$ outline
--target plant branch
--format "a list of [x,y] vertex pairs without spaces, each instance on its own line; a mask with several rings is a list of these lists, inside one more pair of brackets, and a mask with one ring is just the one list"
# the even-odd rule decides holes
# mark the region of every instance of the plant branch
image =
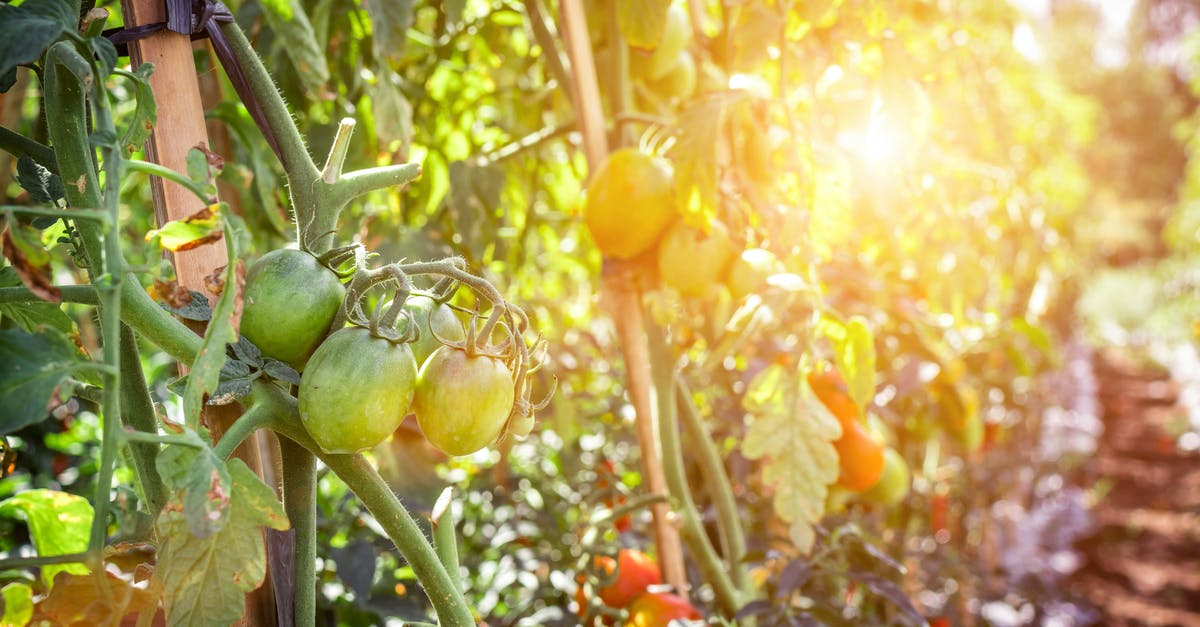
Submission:
[[572,83],[566,61],[562,55],[557,43],[557,39],[550,27],[540,0],[523,0],[525,11],[535,40],[543,50],[543,55],[554,78],[563,89],[569,89]]
[[69,209],[42,207],[4,205],[0,207],[0,211],[24,215],[39,216],[78,220],[92,221],[102,226],[108,226],[110,222],[110,216],[106,210],[94,209]]
[[0,571],[9,570],[16,570],[47,565],[79,563],[90,563],[94,561],[97,553],[87,552],[57,555],[9,558],[0,559]]
[[687,482],[679,436],[679,427],[675,409],[674,385],[676,373],[675,364],[666,337],[666,330],[656,324],[647,316],[646,326],[650,357],[650,364],[656,395],[664,471],[671,495],[679,504],[675,509],[682,522],[681,533],[707,582],[712,585],[719,605],[728,615],[734,615],[743,606],[743,599],[708,537],[700,519]]
[[[121,325],[120,354],[121,377],[120,386],[121,415],[124,426],[141,433],[158,435],[158,419],[148,390],[134,333],[127,325]],[[166,502],[166,491],[156,467],[156,461],[159,449],[155,443],[130,443],[130,451],[133,464],[148,511],[158,513]]]
[[293,580],[296,584],[294,595],[294,624],[304,627],[313,627],[316,619],[316,497],[317,468],[316,457],[302,446],[285,437],[280,439],[282,463],[286,471],[283,475],[283,499],[285,510],[294,532],[295,543]]
[[206,187],[204,183],[196,181],[176,171],[156,163],[138,160],[127,160],[124,165],[130,170],[158,177],[176,183],[193,193],[198,199],[207,204],[213,204],[217,200]]
[[52,149],[6,127],[0,126],[0,148],[18,157],[27,155],[40,165],[53,173],[58,173],[58,164]]
[[[95,305],[99,304],[99,295],[94,286],[88,285],[66,285],[54,287],[60,292],[61,302]],[[46,302],[27,288],[20,286],[0,287],[0,304],[21,303],[42,303]]]
[[746,551],[745,537],[729,477],[717,448],[702,421],[687,384],[681,374],[675,377],[676,399],[686,434],[691,442],[690,449],[697,452],[705,478],[705,484],[714,502],[718,518],[718,527],[725,557],[735,585],[745,594],[749,594],[751,590],[744,563]]
[[214,455],[223,460],[228,459],[239,445],[254,432],[269,425],[271,421],[271,414],[268,406],[261,404],[253,404],[230,425],[214,448]]

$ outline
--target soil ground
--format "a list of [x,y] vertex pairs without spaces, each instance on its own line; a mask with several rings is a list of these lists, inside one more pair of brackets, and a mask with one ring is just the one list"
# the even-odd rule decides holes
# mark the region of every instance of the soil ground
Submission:
[[1179,450],[1171,426],[1184,418],[1177,404],[1178,386],[1166,373],[1153,371],[1115,352],[1097,353],[1096,369],[1105,430],[1096,453],[1086,467],[1096,492],[1103,495],[1094,508],[1095,532],[1079,544],[1086,563],[1073,579],[1073,591],[1089,600],[1101,614],[1097,624],[1107,626],[1142,625],[1200,627],[1200,453]]

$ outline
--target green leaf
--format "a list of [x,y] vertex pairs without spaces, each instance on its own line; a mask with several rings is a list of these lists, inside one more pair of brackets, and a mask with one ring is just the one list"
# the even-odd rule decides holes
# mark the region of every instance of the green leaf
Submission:
[[239,302],[245,277],[244,267],[240,259],[247,233],[243,221],[235,214],[227,213],[223,220],[227,257],[230,261],[223,274],[224,286],[215,306],[200,349],[192,365],[183,397],[184,415],[193,427],[198,424],[204,396],[215,392],[220,380],[221,370],[227,360],[226,345],[238,341],[238,334],[233,318],[235,307]]
[[28,584],[21,582],[13,582],[0,589],[0,595],[3,599],[3,612],[0,616],[0,624],[22,626],[28,624],[32,617],[33,612],[32,589]]
[[[32,333],[36,332],[39,327],[47,326],[57,330],[69,337],[73,336],[76,332],[74,321],[56,304],[43,302],[34,302],[30,303],[8,303],[0,304],[0,319],[12,320],[17,326],[26,331]],[[13,268],[6,266],[0,270],[0,287],[19,287],[23,285],[22,281]]]
[[384,70],[380,81],[366,88],[371,103],[374,120],[376,137],[382,149],[393,141],[399,141],[401,153],[406,155],[411,146],[413,138],[413,108],[397,85],[387,79],[395,74],[389,70]]
[[318,43],[315,33],[302,4],[297,0],[275,0],[264,4],[264,15],[270,27],[274,31],[283,51],[291,62],[305,89],[314,94],[324,93],[326,84],[330,78],[328,65],[324,51]]
[[837,480],[839,472],[838,456],[832,442],[841,437],[842,431],[839,423],[812,394],[802,377],[786,371],[782,366],[772,365],[755,376],[748,387],[745,407],[755,418],[749,428],[743,444],[743,453],[747,458],[764,460],[763,481],[774,488],[774,507],[779,516],[789,523],[792,539],[803,553],[810,552],[815,539],[813,527],[823,515],[829,485]]
[[840,348],[837,361],[840,369],[846,379],[849,393],[861,410],[865,410],[872,400],[875,392],[876,360],[873,335],[864,317],[855,316],[846,324],[846,341]]
[[16,329],[0,330],[0,369],[0,435],[8,434],[48,417],[47,405],[56,388],[77,368],[84,362],[78,359],[74,344],[60,331],[47,327],[35,335]]
[[[47,204],[57,206],[59,200],[65,198],[65,192],[60,178],[36,162],[28,155],[21,155],[17,162],[17,180],[20,186],[29,193],[30,199],[39,204]],[[53,217],[47,219],[54,221]]]
[[[48,489],[36,489],[22,492],[0,503],[0,516],[25,518],[38,556],[52,556],[83,552],[88,549],[89,535],[94,513],[91,504],[82,497]],[[45,565],[41,569],[42,578],[47,587],[51,587],[56,574],[60,572],[86,574],[90,571],[82,564],[66,564]]]
[[152,89],[148,80],[154,69],[154,64],[146,62],[141,64],[133,73],[122,74],[133,82],[136,96],[136,107],[130,116],[129,125],[120,141],[120,145],[127,153],[131,154],[139,150],[150,135],[157,121],[157,108]]
[[90,40],[90,44],[100,64],[100,68],[103,76],[108,76],[112,73],[118,59],[118,52],[113,43],[105,37],[99,36]]
[[618,25],[622,34],[630,46],[651,51],[657,47],[665,29],[670,0],[617,0],[617,13]]
[[739,99],[746,98],[744,94],[733,92],[727,95],[713,96],[692,102],[680,115],[677,142],[670,152],[675,164],[675,191],[677,209],[692,226],[706,226],[715,215],[718,204],[718,166],[719,144],[728,107]]
[[64,31],[76,29],[79,13],[79,5],[66,0],[29,0],[18,6],[0,3],[0,76],[7,74],[18,65],[33,63]]
[[413,20],[413,2],[409,0],[366,0],[366,7],[372,26],[373,47],[377,57],[391,61],[400,59],[406,47],[407,31]]
[[177,499],[170,501],[156,521],[157,533],[162,542],[155,574],[164,587],[164,605],[169,625],[185,627],[229,624],[241,617],[244,611],[243,595],[259,586],[265,576],[266,558],[261,526],[282,530],[289,528],[287,519],[271,488],[267,486],[240,460],[234,459],[228,465],[232,482],[228,521],[219,531],[205,538],[199,538],[189,532],[187,520]]

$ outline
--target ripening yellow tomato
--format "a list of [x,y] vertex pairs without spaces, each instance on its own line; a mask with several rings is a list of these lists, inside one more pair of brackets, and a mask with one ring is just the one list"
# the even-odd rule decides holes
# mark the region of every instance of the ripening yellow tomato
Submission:
[[612,152],[596,172],[588,185],[583,210],[584,221],[597,247],[607,256],[619,259],[630,259],[652,249],[676,215],[673,191],[673,170],[666,160],[629,148]]

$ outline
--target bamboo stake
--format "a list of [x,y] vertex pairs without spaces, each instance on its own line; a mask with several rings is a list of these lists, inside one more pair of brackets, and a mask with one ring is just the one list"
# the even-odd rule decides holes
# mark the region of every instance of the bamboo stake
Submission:
[[[148,61],[156,67],[149,81],[156,99],[158,119],[147,145],[147,159],[178,172],[187,172],[186,159],[191,148],[207,143],[206,127],[190,36],[164,30],[130,44],[130,58],[134,68]],[[206,293],[204,278],[228,263],[224,242],[217,242],[176,253],[173,257],[178,283],[188,289]],[[151,186],[157,224],[184,218],[204,208],[202,204],[191,192],[178,185],[153,176]],[[267,585],[246,595],[246,611],[239,625],[251,626],[274,625],[275,612],[271,590]],[[166,8],[163,0],[122,0],[122,11],[127,27],[166,21]],[[237,406],[206,407],[203,417],[215,442],[241,414]],[[262,467],[256,439],[248,439],[234,453],[261,477]]]
[[[627,368],[627,384],[636,415],[636,430],[642,457],[642,465],[649,491],[653,495],[669,496],[661,456],[661,448],[652,398],[651,378],[640,303],[641,295],[634,269],[621,262],[607,259],[602,298],[610,302]],[[572,71],[571,89],[590,171],[594,172],[603,161],[608,151],[603,112],[584,10],[580,0],[563,0],[560,5],[562,27],[560,32],[564,39]],[[669,504],[662,500],[652,507],[657,553],[664,580],[686,597],[688,589],[679,530],[672,524]]]

